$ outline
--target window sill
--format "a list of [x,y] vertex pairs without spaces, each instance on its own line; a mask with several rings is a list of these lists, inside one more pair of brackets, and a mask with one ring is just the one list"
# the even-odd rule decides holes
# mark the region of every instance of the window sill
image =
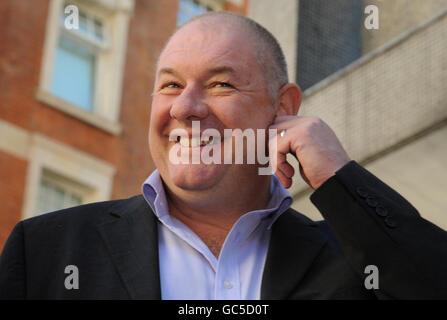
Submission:
[[113,122],[99,115],[92,113],[86,111],[61,99],[56,97],[47,91],[39,87],[36,92],[36,99],[58,110],[68,114],[71,116],[89,124],[109,133],[116,136],[120,135],[122,130],[122,126],[118,123]]

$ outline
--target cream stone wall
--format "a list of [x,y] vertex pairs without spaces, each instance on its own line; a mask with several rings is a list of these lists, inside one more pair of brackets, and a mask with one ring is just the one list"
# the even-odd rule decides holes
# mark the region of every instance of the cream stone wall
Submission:
[[[306,91],[302,107],[299,114],[303,116],[313,115],[320,117],[331,126],[352,158],[360,162],[376,157],[383,151],[392,148],[404,140],[447,119],[447,36],[447,10],[414,30],[397,38]],[[370,168],[378,176],[402,193],[426,216],[447,228],[447,187],[443,181],[447,181],[447,131],[444,129],[419,139],[374,161],[367,161],[366,168]],[[296,197],[294,207],[303,213],[308,214],[313,218],[322,218],[308,200],[309,190],[297,175],[291,191]]]
[[394,38],[421,24],[432,17],[447,9],[447,1],[443,0],[363,0],[363,7],[370,5],[376,5],[379,10],[379,30],[368,30],[365,28],[362,29],[362,36],[363,54],[367,53],[385,44]]
[[45,169],[83,185],[86,189],[85,203],[109,200],[110,198],[113,181],[116,169],[113,165],[67,145],[61,143],[39,133],[27,131],[17,126],[0,119],[0,151],[8,153],[20,158],[28,161],[28,169],[25,187],[25,198],[21,218],[24,219],[34,216],[36,213],[37,196],[41,177]]
[[[434,223],[447,231],[447,201],[446,197],[447,187],[447,149],[446,145],[447,137],[447,124],[442,127],[432,132],[364,166],[367,169],[397,191],[411,203],[418,210],[422,217]],[[310,217],[315,220],[321,220],[322,216],[309,200],[309,196],[313,192],[309,191],[294,201],[293,208]]]

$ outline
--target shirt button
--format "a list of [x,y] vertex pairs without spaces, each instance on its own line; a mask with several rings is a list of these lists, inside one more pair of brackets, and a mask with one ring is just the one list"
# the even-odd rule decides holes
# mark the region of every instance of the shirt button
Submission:
[[227,289],[231,289],[233,286],[231,282],[226,280],[225,282],[224,280],[224,287]]

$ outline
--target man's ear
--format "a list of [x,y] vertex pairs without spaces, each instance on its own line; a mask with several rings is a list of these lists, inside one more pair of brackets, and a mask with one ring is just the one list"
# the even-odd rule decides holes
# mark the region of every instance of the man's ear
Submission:
[[293,83],[289,83],[281,87],[278,94],[278,106],[277,115],[297,115],[299,109],[301,104],[302,98],[302,93],[300,88],[297,84]]

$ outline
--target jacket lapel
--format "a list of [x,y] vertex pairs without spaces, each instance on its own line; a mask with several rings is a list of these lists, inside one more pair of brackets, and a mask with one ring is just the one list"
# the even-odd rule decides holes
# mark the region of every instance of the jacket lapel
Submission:
[[[99,231],[111,255],[114,264],[130,297],[134,299],[161,299],[161,293],[159,269],[157,219],[144,198],[140,195],[121,202],[111,210],[112,220],[98,226]],[[290,208],[274,223],[263,275],[261,290],[261,300],[286,299],[298,285],[322,248],[326,241],[316,229],[314,223]]]
[[265,265],[261,289],[261,299],[271,300],[275,299],[287,299],[303,278],[323,246],[327,241],[316,229],[315,224],[310,220],[290,208],[273,225],[270,243]]
[[112,220],[103,224],[98,227],[101,235],[105,242],[117,270],[131,299],[161,299],[158,252],[158,248],[157,221],[155,216],[144,198],[140,195],[121,202],[117,206],[112,209]]

